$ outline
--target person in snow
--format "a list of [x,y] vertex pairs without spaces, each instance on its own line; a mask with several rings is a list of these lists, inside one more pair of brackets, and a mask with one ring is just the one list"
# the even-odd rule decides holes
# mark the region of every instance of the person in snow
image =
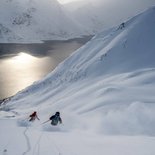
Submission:
[[62,121],[62,120],[60,116],[60,112],[56,112],[55,115],[54,115],[49,118],[51,121],[51,125],[52,125],[56,126],[59,122],[61,125]]
[[36,119],[40,120],[37,115],[37,112],[35,111],[29,116],[30,118],[29,122],[30,121],[34,121]]
[[125,28],[125,23],[123,23],[125,22],[121,23],[118,29],[122,29]]

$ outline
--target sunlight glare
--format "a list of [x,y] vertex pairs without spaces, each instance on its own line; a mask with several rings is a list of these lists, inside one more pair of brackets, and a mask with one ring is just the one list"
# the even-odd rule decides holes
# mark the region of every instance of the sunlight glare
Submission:
[[13,61],[17,61],[15,62],[19,64],[28,63],[32,61],[33,58],[34,60],[34,57],[26,53],[20,52],[22,53],[20,53],[16,56],[12,58]]

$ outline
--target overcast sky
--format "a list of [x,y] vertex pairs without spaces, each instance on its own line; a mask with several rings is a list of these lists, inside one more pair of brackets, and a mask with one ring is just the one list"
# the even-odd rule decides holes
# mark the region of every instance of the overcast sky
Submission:
[[[139,3],[143,4],[141,5],[155,4],[155,0],[138,0],[139,1]],[[91,1],[95,3],[96,3],[96,0],[57,0],[62,3],[67,3],[75,1]],[[137,0],[124,0],[124,2],[127,1],[132,2],[130,3],[134,5],[134,2],[137,1]],[[103,2],[109,1],[110,0],[99,0]],[[118,0],[113,0],[117,3]]]
[[[77,8],[78,6],[82,6],[76,3],[75,2],[75,6],[74,3],[68,5],[70,3],[67,3],[67,5],[70,10],[75,10],[77,9],[76,15],[80,18],[84,18],[85,15],[83,14],[88,14],[88,16],[95,14],[105,22],[105,25],[110,26],[118,24],[123,21],[128,19],[144,11],[150,7],[153,6],[155,6],[155,0],[81,0],[77,0],[75,1],[79,1],[82,5],[82,2],[85,7],[78,9]],[[89,2],[89,5],[84,5],[87,2]],[[63,1],[68,1],[66,0],[60,0]]]
[[67,3],[75,1],[79,1],[77,0],[57,0],[61,3]]

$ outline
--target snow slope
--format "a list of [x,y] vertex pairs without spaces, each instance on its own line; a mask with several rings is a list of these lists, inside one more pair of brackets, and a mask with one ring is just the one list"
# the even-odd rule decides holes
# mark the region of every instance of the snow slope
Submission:
[[[73,155],[78,154],[83,155],[87,154],[92,155],[96,154],[101,155],[105,154],[108,155],[155,155],[154,147],[155,141],[155,98],[154,94],[155,90],[155,46],[154,42],[155,38],[155,8],[153,7],[143,13],[138,15],[125,23],[125,27],[117,26],[101,33],[96,36],[84,46],[79,49],[57,67],[53,72],[49,74],[43,79],[35,83],[17,94],[8,102],[1,106],[0,121],[0,135],[2,138],[0,141],[0,149],[3,154],[13,154],[19,155],[31,154],[35,155],[43,154],[48,155],[55,154]],[[60,111],[64,124],[54,128],[49,123],[41,124],[57,111]],[[37,110],[42,123],[37,121],[33,124],[27,123],[27,118],[33,110]],[[17,149],[21,142],[21,147]],[[16,138],[15,142],[12,141]]]

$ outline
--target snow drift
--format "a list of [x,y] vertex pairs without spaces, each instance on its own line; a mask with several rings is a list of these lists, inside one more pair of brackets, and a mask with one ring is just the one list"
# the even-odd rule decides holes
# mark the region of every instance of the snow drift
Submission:
[[43,79],[15,95],[3,108],[3,110],[14,111],[18,112],[20,115],[25,115],[31,110],[37,109],[42,118],[48,118],[50,113],[59,110],[62,114],[66,128],[65,130],[87,130],[102,134],[114,134],[137,135],[143,134],[146,135],[155,135],[155,98],[154,94],[155,90],[155,46],[154,42],[155,38],[155,22],[154,18],[155,14],[155,9],[154,7],[136,16],[123,24],[125,26],[120,25],[103,32],[94,37],[94,38],[85,45],[79,49],[56,68],[53,72],[49,74]]

